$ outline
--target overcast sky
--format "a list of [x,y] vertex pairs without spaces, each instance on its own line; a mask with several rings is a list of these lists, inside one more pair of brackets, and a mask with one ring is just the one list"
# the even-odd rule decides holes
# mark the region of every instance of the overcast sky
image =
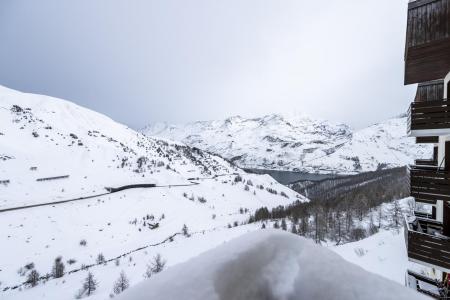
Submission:
[[64,0],[0,0],[0,84],[19,90],[45,94],[67,99],[105,114],[134,128],[140,128],[149,123],[163,121],[174,123],[222,118],[234,115],[250,117],[277,112],[281,113],[295,111],[316,117],[349,124],[358,128],[405,112],[415,92],[415,86],[403,87],[403,62],[407,0],[281,0]]

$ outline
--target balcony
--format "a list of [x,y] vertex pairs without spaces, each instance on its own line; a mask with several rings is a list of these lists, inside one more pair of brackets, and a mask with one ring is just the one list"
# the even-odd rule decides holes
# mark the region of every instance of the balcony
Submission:
[[406,278],[406,285],[411,288],[419,292],[427,295],[435,299],[448,299],[448,295],[449,296],[443,288],[443,285],[441,281],[435,280],[427,277],[421,274],[408,270]]
[[407,251],[409,260],[420,264],[439,269],[445,272],[450,272],[450,238],[442,235],[443,228],[441,223],[433,220],[414,217],[405,217],[404,231]]
[[450,201],[450,172],[442,170],[435,166],[411,166],[409,171],[410,173],[410,195],[415,198],[415,202],[420,202],[428,204],[436,204],[436,200],[443,200]]
[[411,103],[408,113],[407,130],[409,136],[420,137],[429,137],[450,134],[450,106],[446,100],[436,101],[415,102]]
[[422,82],[444,78],[450,70],[450,0],[418,0],[409,3],[408,8],[405,57],[405,84],[410,84]]

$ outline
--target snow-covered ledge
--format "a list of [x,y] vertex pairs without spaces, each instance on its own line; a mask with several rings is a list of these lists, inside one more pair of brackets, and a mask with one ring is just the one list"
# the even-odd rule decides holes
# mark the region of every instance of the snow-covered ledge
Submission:
[[429,299],[414,291],[394,282],[368,272],[359,267],[348,262],[327,248],[319,246],[299,236],[284,232],[265,229],[247,234],[188,261],[167,270],[123,293],[118,299],[138,300],[159,299],[193,299],[224,299],[231,300],[244,299],[248,300],[257,299],[343,299],[347,300],[378,299],[406,300]]

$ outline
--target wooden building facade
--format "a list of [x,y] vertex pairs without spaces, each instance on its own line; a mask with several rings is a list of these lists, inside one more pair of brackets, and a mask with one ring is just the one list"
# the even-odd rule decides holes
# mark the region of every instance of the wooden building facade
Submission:
[[422,268],[422,272],[408,270],[406,277],[406,284],[420,292],[424,293],[437,299],[448,299],[450,295],[450,152],[450,106],[448,100],[450,93],[450,0],[418,0],[409,2],[408,9],[405,56],[405,84],[418,84],[416,96],[409,108],[407,130],[409,136],[416,137],[416,143],[426,143],[434,145],[433,158],[416,160],[414,165],[410,167],[410,192],[415,201],[415,211],[413,216],[405,216],[405,237],[408,259]]

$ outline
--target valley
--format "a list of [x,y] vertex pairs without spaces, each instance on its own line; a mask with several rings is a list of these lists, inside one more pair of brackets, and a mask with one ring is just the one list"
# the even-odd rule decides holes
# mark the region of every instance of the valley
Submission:
[[333,174],[329,174],[311,173],[291,171],[272,170],[268,169],[264,170],[265,169],[245,169],[243,170],[249,173],[260,174],[266,174],[270,176],[276,180],[280,183],[285,185],[294,184],[298,182],[305,181],[316,182],[340,177],[345,175]]
[[[321,172],[311,169],[260,169],[242,170],[238,163],[205,149],[164,138],[146,136],[97,113],[63,100],[40,95],[28,94],[0,87],[0,180],[0,219],[2,254],[0,261],[0,299],[75,299],[87,272],[91,272],[99,284],[91,299],[104,299],[114,295],[113,284],[121,272],[126,275],[132,287],[149,278],[148,269],[158,255],[166,262],[165,267],[170,268],[238,237],[265,227],[293,232],[339,252],[340,245],[361,241],[377,232],[397,232],[400,225],[393,216],[392,199],[402,202],[401,210],[408,210],[407,194],[396,184],[402,184],[403,168],[390,168],[389,162],[383,162],[384,167],[367,173],[365,167],[347,172]],[[255,216],[264,208],[272,214],[255,220]],[[346,135],[346,128],[338,125],[336,135]],[[362,194],[371,195],[364,206],[360,206]],[[34,286],[29,284],[31,274],[37,278]],[[64,266],[61,272],[55,272],[56,265]],[[400,178],[398,182],[392,181],[393,176]],[[380,210],[383,215],[382,219],[377,218]]]

